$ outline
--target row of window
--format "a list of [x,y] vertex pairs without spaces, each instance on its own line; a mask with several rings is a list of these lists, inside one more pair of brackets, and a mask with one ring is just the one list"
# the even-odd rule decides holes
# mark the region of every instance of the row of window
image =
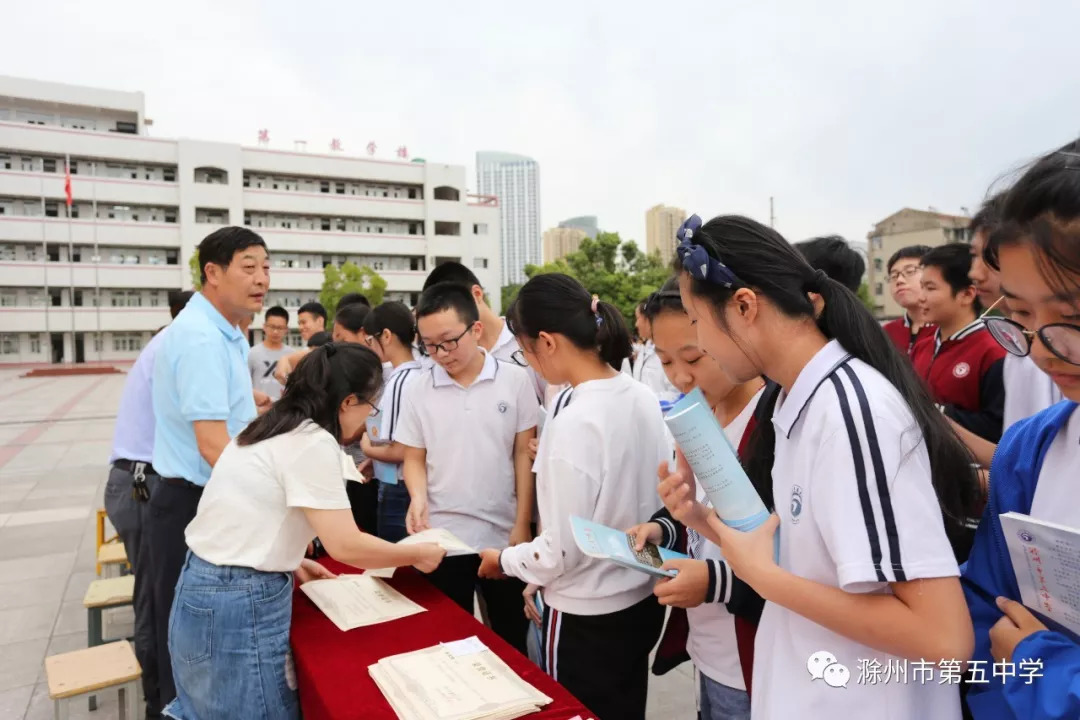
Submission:
[[76,117],[54,113],[43,112],[39,109],[9,108],[0,108],[0,121],[22,123],[41,126],[56,126],[65,128],[127,134],[138,134],[138,128],[137,123],[130,120],[120,120],[115,118],[104,118]]
[[94,203],[74,203],[69,209],[63,201],[51,200],[12,198],[0,198],[0,216],[31,217],[67,217],[69,213],[71,218],[93,218],[126,222],[169,223],[177,223],[177,209],[132,205],[96,204],[96,214]]
[[[144,345],[145,334],[140,332],[113,332],[111,336],[111,347],[113,352],[136,352],[141,351]],[[0,356],[20,356],[20,346],[19,335],[15,333],[0,333]],[[29,355],[40,355],[42,351],[42,336],[39,332],[28,334],[27,351]],[[102,333],[85,333],[87,338],[95,353],[104,352],[105,341]]]
[[423,186],[390,185],[357,181],[293,177],[269,176],[245,173],[243,179],[243,188],[340,195],[375,198],[406,199],[419,200],[423,199]]
[[[56,243],[48,243],[45,248],[44,255],[48,262],[98,263],[136,265],[177,265],[179,261],[179,249],[146,249],[99,246],[95,256],[93,246],[74,245],[68,258],[68,246]],[[0,262],[40,262],[43,256],[41,244],[22,244],[0,243]]]
[[[70,158],[70,173],[74,175],[130,180],[141,180],[163,182],[176,182],[176,167],[147,164],[135,164]],[[0,151],[0,170],[43,173],[54,173],[63,174],[65,170],[65,158],[61,156],[40,156],[16,153],[11,151]]]
[[168,292],[163,290],[147,290],[135,289],[123,290],[101,289],[74,289],[53,287],[47,290],[35,288],[0,288],[0,307],[164,307],[168,305]]

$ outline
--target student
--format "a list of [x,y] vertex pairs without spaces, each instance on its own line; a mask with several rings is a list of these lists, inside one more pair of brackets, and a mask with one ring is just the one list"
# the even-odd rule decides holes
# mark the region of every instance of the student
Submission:
[[311,335],[307,340],[306,351],[303,355],[305,356],[312,350],[316,348],[321,347],[333,341],[331,333],[324,331],[320,331]]
[[[999,268],[1001,291],[1007,298],[1012,319],[992,319],[994,334],[1011,354],[1028,357],[1055,382],[1067,400],[1009,427],[1000,443],[992,463],[989,501],[964,573],[964,585],[975,628],[975,661],[981,663],[988,682],[972,684],[966,701],[976,720],[1066,719],[1080,717],[1080,647],[1073,638],[1048,630],[1022,603],[1000,520],[1002,513],[1015,512],[1074,528],[1080,527],[1080,505],[1076,503],[1080,445],[1080,310],[1080,236],[1076,230],[1080,215],[1080,140],[1037,161],[1006,194],[1001,209],[1001,228],[990,236],[984,254],[990,266]],[[1026,681],[1020,663],[1026,660],[1042,662],[1038,677]],[[1006,663],[1017,675],[993,676],[993,663]]]
[[[534,489],[527,443],[534,437],[539,407],[534,388],[524,367],[499,361],[479,344],[484,331],[474,295],[463,285],[448,282],[429,286],[415,309],[420,339],[435,364],[415,381],[395,429],[395,439],[404,446],[404,477],[410,498],[405,524],[410,534],[431,527],[446,528],[472,548],[502,547],[529,541]],[[509,643],[525,653],[527,621],[520,606],[524,585],[518,581],[477,580],[478,555],[450,557],[431,577],[432,583],[471,614],[475,590],[483,596],[492,628]]]
[[382,381],[379,359],[365,346],[331,343],[312,353],[290,377],[283,397],[263,416],[249,425],[221,454],[186,536],[189,552],[177,584],[169,629],[169,645],[178,697],[165,711],[172,718],[254,717],[291,719],[301,717],[294,679],[289,677],[289,635],[294,582],[335,577],[318,563],[303,559],[305,548],[317,534],[332,558],[361,569],[413,565],[425,573],[436,569],[445,551],[427,542],[410,546],[393,545],[357,529],[351,517],[343,483],[359,479],[354,467],[338,446],[365,424]]
[[288,330],[289,312],[281,306],[273,306],[266,311],[263,324],[264,340],[249,351],[248,361],[254,389],[264,392],[273,401],[279,399],[284,387],[274,376],[278,362],[284,357],[293,353],[294,349],[282,342]]
[[814,271],[777,232],[745,217],[721,216],[702,226],[695,215],[680,229],[678,253],[680,291],[688,314],[696,326],[700,345],[736,383],[765,375],[782,388],[770,404],[772,422],[757,423],[747,451],[748,472],[764,502],[777,512],[753,532],[734,531],[695,499],[691,471],[680,453],[677,473],[661,464],[661,498],[674,517],[720,546],[731,571],[766,600],[755,642],[752,715],[754,719],[804,717],[864,717],[870,708],[886,708],[894,718],[960,718],[959,695],[955,686],[911,683],[858,684],[859,662],[898,663],[900,658],[965,661],[974,644],[949,537],[962,536],[964,521],[976,499],[976,483],[967,454],[906,361],[856,297],[821,271]]
[[832,279],[847,287],[852,293],[857,293],[862,284],[865,271],[865,263],[861,255],[850,246],[842,237],[834,235],[820,237],[797,243],[794,246],[803,256],[806,261],[812,268],[822,270]]
[[918,341],[924,337],[933,333],[934,327],[924,321],[921,303],[922,292],[920,283],[921,269],[921,258],[932,248],[922,245],[915,245],[900,249],[890,257],[887,267],[890,291],[895,302],[904,309],[904,316],[888,322],[882,327],[900,352],[910,355]]
[[654,394],[663,407],[669,405],[677,400],[679,396],[678,390],[673,386],[664,372],[659,359],[656,354],[655,346],[652,340],[650,323],[643,310],[646,300],[639,304],[635,310],[635,322],[638,335],[642,342],[641,346],[634,359],[631,372],[633,378],[646,385]]
[[363,324],[372,308],[360,303],[353,303],[343,306],[339,306],[335,314],[332,333],[333,341],[340,342],[365,343]]
[[532,368],[549,384],[569,383],[574,389],[573,401],[545,426],[536,458],[537,494],[543,533],[531,542],[481,551],[480,577],[497,578],[508,575],[543,587],[545,645],[549,648],[546,671],[591,709],[600,720],[645,718],[649,654],[660,633],[665,613],[651,593],[651,576],[583,555],[574,540],[569,517],[577,515],[614,528],[627,528],[659,505],[652,468],[671,455],[660,410],[651,392],[616,369],[630,353],[630,337],[618,308],[598,300],[571,277],[555,273],[535,276],[522,287],[506,318]]
[[408,404],[412,385],[422,374],[421,364],[413,358],[412,348],[415,337],[414,321],[411,311],[401,302],[386,302],[371,310],[364,322],[366,344],[378,355],[384,366],[389,363],[392,369],[386,380],[379,402],[380,442],[389,444],[374,445],[369,434],[365,434],[361,446],[365,455],[377,461],[397,466],[397,484],[378,483],[378,535],[387,541],[396,542],[407,536],[405,518],[409,503],[409,495],[404,480],[403,466],[405,446],[397,440],[397,429],[401,421],[402,408]]
[[921,280],[924,317],[937,326],[934,335],[918,342],[911,356],[915,369],[927,384],[932,397],[941,407],[943,413],[962,427],[991,442],[997,442],[1001,435],[1004,400],[1002,370],[1005,353],[989,334],[979,316],[981,306],[970,279],[971,257],[969,248],[962,244],[951,244],[935,248],[923,256]]
[[[505,318],[497,316],[486,302],[484,290],[474,273],[460,262],[446,262],[435,267],[429,274],[423,286],[424,291],[437,283],[450,282],[465,287],[473,298],[477,306],[479,320],[483,330],[479,343],[481,347],[499,360],[520,365],[518,352],[521,348],[514,336],[506,326]],[[538,400],[543,400],[546,387],[542,380],[531,367],[526,369]]]
[[[750,718],[749,678],[752,672],[754,633],[764,601],[745,584],[735,578],[718,547],[691,530],[686,540],[686,550],[692,559],[673,561],[668,565],[679,573],[674,579],[657,582],[653,591],[662,604],[673,608],[672,613],[686,612],[689,633],[682,643],[700,674],[699,707],[701,720],[744,720]],[[645,308],[657,354],[672,384],[684,393],[700,388],[734,448],[743,449],[756,425],[754,415],[766,383],[759,377],[734,385],[717,362],[699,347],[696,332],[682,304],[677,277],[671,279],[650,299]],[[632,528],[640,549],[648,541],[673,549],[683,530],[664,508],[651,521]],[[667,649],[677,623],[670,618],[660,648]],[[707,502],[702,490],[698,488],[698,501]]]
[[298,319],[299,329],[302,340],[306,343],[311,336],[326,329],[327,313],[323,305],[318,302],[309,302],[302,305],[298,311]]

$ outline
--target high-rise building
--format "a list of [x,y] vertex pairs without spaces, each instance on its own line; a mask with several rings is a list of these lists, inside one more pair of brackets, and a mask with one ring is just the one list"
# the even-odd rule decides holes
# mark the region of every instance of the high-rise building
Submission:
[[497,197],[499,201],[501,230],[501,285],[522,283],[526,280],[524,269],[527,264],[542,264],[539,189],[539,164],[534,160],[524,156],[500,152],[478,152],[476,157],[478,193]]
[[[469,265],[485,285],[499,283],[499,210],[496,199],[466,195],[467,172],[464,166],[379,160],[342,154],[283,151],[221,143],[145,136],[144,95],[0,76],[0,364],[131,360],[155,331],[169,322],[168,292],[193,286],[189,262],[200,240],[225,225],[246,225],[261,235],[269,247],[271,270],[266,306],[281,305],[290,310],[293,329],[300,304],[319,298],[325,267],[350,261],[373,268],[387,281],[386,298],[415,303],[429,269],[449,258]],[[69,164],[72,204],[66,205],[65,164]],[[261,340],[261,316],[252,325]]]
[[543,263],[552,262],[578,250],[582,242],[588,235],[584,230],[572,227],[563,227],[558,227],[549,229],[543,233]]
[[599,231],[597,216],[580,216],[565,220],[559,223],[558,228],[570,228],[582,230],[590,239],[595,239]]
[[867,236],[869,241],[867,278],[876,316],[885,319],[900,317],[904,311],[893,299],[890,291],[887,264],[890,257],[901,248],[916,245],[935,247],[952,242],[970,242],[969,224],[971,219],[966,216],[904,208],[876,224]]
[[677,242],[676,235],[679,228],[686,218],[686,211],[682,209],[659,204],[649,209],[646,214],[646,250],[650,255],[655,251],[659,251],[661,259],[666,263],[670,262]]

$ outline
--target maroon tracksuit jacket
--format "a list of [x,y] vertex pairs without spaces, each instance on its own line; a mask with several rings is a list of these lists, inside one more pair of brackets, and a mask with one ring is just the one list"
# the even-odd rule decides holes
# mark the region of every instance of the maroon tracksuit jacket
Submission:
[[910,356],[919,340],[933,335],[936,329],[934,325],[924,324],[916,334],[912,334],[910,317],[906,313],[903,317],[895,319],[884,324],[883,328],[894,344],[901,352]]

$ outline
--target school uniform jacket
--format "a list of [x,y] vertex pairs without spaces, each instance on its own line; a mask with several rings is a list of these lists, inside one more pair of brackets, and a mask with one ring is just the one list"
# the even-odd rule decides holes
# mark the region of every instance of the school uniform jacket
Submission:
[[928,387],[935,402],[942,406],[945,414],[963,427],[981,437],[995,443],[1001,438],[1005,398],[1003,369],[1006,352],[992,337],[981,320],[977,320],[946,339],[941,338],[940,329],[918,341],[912,353],[912,361],[916,370]]
[[935,326],[928,324],[924,324],[917,333],[913,334],[911,330],[911,320],[909,315],[905,313],[903,317],[895,319],[884,324],[883,329],[900,352],[910,356],[918,341],[934,334]]
[[[974,624],[976,645],[973,659],[985,661],[984,668],[991,668],[994,661],[990,651],[989,630],[1003,615],[994,602],[996,595],[1022,602],[999,516],[1007,512],[1030,513],[1044,458],[1058,433],[1063,431],[1077,406],[1076,402],[1062,402],[1038,414],[1020,421],[1007,430],[996,450],[991,468],[988,503],[968,561],[962,570],[964,590]],[[992,682],[972,685],[966,700],[976,720],[1012,720],[1080,718],[1080,645],[1062,633],[1047,630],[1034,633],[1020,642],[1014,650],[1011,662],[1037,658],[1043,661],[1042,675],[1028,684],[1025,677],[992,678]]]

